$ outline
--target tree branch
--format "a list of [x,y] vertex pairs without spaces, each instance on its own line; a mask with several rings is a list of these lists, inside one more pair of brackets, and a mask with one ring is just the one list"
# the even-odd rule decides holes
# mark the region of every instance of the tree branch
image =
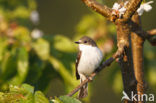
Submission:
[[[124,90],[130,98],[132,90],[135,94],[136,92],[136,81],[133,68],[132,54],[131,51],[131,44],[130,37],[131,29],[128,22],[119,22],[115,25],[117,25],[117,46],[119,47],[124,44],[125,45],[127,46],[124,49],[124,53],[123,57],[119,59],[119,63],[121,67],[121,68],[122,77]],[[122,103],[131,103],[131,102],[125,99],[124,98],[124,102]]]
[[123,21],[128,21],[136,11],[139,7],[142,1],[143,0],[129,0],[128,4],[126,6],[126,11],[124,15],[123,16]]
[[72,91],[68,94],[67,95],[67,96],[71,96],[75,94],[75,93],[79,91],[80,87],[81,89],[82,87],[93,79],[93,77],[95,77],[98,72],[99,72],[108,66],[110,66],[111,63],[118,58],[121,57],[124,51],[124,46],[122,47],[119,48],[121,49],[118,49],[116,53],[111,57],[100,65],[96,70],[96,71],[89,76],[89,78],[88,78],[79,85]]
[[99,3],[94,0],[82,0],[86,5],[95,11],[107,18],[110,18],[112,10],[112,9],[104,5],[99,4]]
[[156,29],[152,29],[154,30],[147,31],[146,33],[148,36],[148,41],[149,41],[151,45],[156,46]]
[[[137,94],[140,95],[144,94],[145,89],[144,82],[144,76],[143,67],[144,69],[143,60],[143,46],[145,39],[141,37],[142,36],[136,34],[135,32],[131,32],[132,49],[133,58],[134,70],[135,76],[137,83],[136,87],[137,91]],[[134,15],[133,15],[132,19],[136,24],[141,25],[141,21],[139,16],[136,14]],[[144,103],[141,101],[139,102],[137,103]],[[133,28],[135,28],[134,26]]]
[[147,34],[151,36],[155,36],[156,34],[156,29],[152,29],[152,30],[147,31]]
[[156,36],[155,38],[156,34],[156,29],[154,29],[147,31],[145,31],[141,28],[143,27],[141,27],[137,24],[132,21],[131,22],[131,27],[132,31],[136,33],[136,35],[138,35],[142,37],[143,39],[147,39],[150,43],[151,45],[156,46]]

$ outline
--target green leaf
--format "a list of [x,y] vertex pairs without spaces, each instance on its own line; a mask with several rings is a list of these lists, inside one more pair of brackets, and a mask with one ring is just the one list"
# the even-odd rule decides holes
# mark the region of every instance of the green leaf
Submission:
[[17,48],[16,50],[16,54],[15,57],[17,60],[17,65],[16,70],[17,68],[17,74],[13,77],[11,79],[9,82],[10,82],[10,84],[18,85],[22,83],[26,78],[28,71],[28,53],[26,49],[27,48],[22,47],[21,48]]
[[34,0],[27,0],[28,2],[29,7],[31,10],[35,10],[37,7],[36,1]]
[[58,50],[66,52],[71,52],[75,51],[75,47],[77,47],[73,44],[75,43],[73,42],[66,37],[61,35],[56,35],[54,38],[53,42],[54,44],[53,43],[54,48],[56,48]]
[[18,61],[18,67],[17,72],[18,70],[18,75],[21,77],[19,77],[21,80],[21,82],[24,80],[27,74],[28,70],[28,53],[24,47],[23,48],[19,48]]
[[77,26],[76,30],[77,30],[78,33],[86,33],[88,30],[93,29],[96,27],[97,23],[96,24],[95,20],[96,22],[95,15],[91,14],[92,15],[85,15]]
[[29,34],[31,33],[29,32],[28,28],[21,26],[18,27],[18,28],[13,31],[13,33],[15,36],[15,37],[18,41],[21,46],[21,43],[24,44],[28,42],[30,42],[31,38]]
[[2,92],[0,92],[0,101],[4,100],[3,99],[3,97],[4,93]]
[[50,46],[49,42],[41,38],[39,39],[35,42],[33,43],[33,47],[39,57],[43,60],[47,60],[49,58],[50,54]]
[[44,95],[41,91],[36,91],[34,95],[34,87],[31,86],[27,84],[23,84],[22,86],[16,86],[10,85],[10,87],[9,91],[2,93],[4,92],[0,92],[0,103],[49,103],[49,101]]
[[29,18],[30,13],[28,9],[22,6],[19,6],[19,7],[15,9],[12,13],[12,17],[17,18],[17,17],[20,18]]
[[80,103],[82,102],[77,99],[72,97],[66,96],[60,96],[59,99],[64,103]]
[[68,69],[66,69],[62,63],[63,62],[61,62],[56,58],[52,56],[49,58],[49,61],[53,66],[60,74],[64,80],[68,85],[76,86],[78,84],[78,80],[77,82],[76,79],[72,77],[73,76],[69,73]]
[[22,86],[20,86],[28,92],[33,93],[34,93],[34,87],[30,85],[26,84],[22,84]]
[[5,40],[2,38],[0,38],[0,61],[3,59],[4,53],[7,46],[7,40]]
[[34,87],[31,86],[27,84],[23,84],[22,86],[18,86],[10,85],[9,88],[9,92],[12,93],[18,94],[16,93],[21,94],[24,96],[28,98],[32,98],[34,91]]
[[2,75],[0,75],[2,77],[0,79],[5,80],[9,79],[10,78],[15,74],[17,66],[16,50],[17,49],[12,49],[10,52],[8,51],[5,52],[4,57],[4,58],[1,65],[2,65],[1,69],[2,67]]
[[53,98],[50,102],[52,101],[54,103],[64,103],[57,97],[56,96],[54,100]]
[[25,100],[21,103],[33,103],[33,99],[34,95],[33,97],[34,89],[34,87],[30,85],[26,84],[22,84],[21,89],[23,90],[22,93],[23,94],[25,98],[27,98],[26,102]]
[[49,101],[44,95],[41,91],[36,91],[34,97],[35,95],[34,99],[34,103],[49,103]]

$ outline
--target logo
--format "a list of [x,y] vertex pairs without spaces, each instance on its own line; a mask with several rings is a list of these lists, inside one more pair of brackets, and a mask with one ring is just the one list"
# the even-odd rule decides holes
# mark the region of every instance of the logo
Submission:
[[121,101],[125,99],[131,101],[154,101],[154,94],[143,94],[141,95],[139,91],[138,94],[136,94],[132,91],[130,96],[129,97],[125,91],[123,91],[123,96],[121,100]]

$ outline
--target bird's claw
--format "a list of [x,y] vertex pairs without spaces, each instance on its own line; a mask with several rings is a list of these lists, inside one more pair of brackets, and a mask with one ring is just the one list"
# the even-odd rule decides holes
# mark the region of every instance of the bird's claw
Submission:
[[93,81],[93,78],[91,77],[87,77],[87,78],[89,82]]

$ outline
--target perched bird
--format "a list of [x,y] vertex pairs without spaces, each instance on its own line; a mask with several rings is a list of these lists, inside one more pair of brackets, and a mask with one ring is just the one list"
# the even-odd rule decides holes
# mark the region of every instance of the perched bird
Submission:
[[[88,78],[87,77],[95,71],[100,64],[103,58],[103,54],[101,50],[99,49],[94,41],[89,37],[86,36],[82,37],[79,41],[75,42],[75,43],[79,45],[79,51],[77,56],[76,65],[76,78],[79,79],[80,79],[80,83],[84,81],[84,80]],[[80,89],[79,96],[77,97],[82,98],[83,98],[87,96],[88,95],[88,91],[87,84],[85,85]]]

